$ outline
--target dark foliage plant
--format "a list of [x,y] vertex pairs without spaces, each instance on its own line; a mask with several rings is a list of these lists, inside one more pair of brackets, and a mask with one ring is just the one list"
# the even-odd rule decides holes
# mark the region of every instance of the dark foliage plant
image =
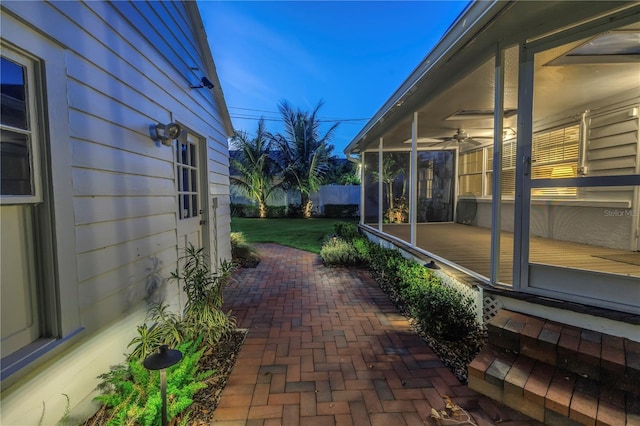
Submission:
[[320,254],[324,264],[338,266],[352,266],[360,264],[361,261],[355,249],[352,244],[336,236],[332,236],[325,241],[321,249]]
[[193,401],[192,397],[198,390],[207,387],[203,380],[214,372],[198,372],[199,362],[205,349],[214,346],[222,336],[235,328],[235,319],[228,313],[223,312],[223,288],[229,281],[233,265],[223,260],[216,270],[212,270],[210,262],[203,249],[189,245],[178,262],[181,268],[171,274],[171,278],[179,283],[187,298],[183,311],[179,313],[173,312],[164,302],[152,306],[144,323],[137,327],[138,334],[127,346],[133,347],[126,364],[118,365],[99,377],[102,381],[97,389],[103,393],[95,398],[103,404],[100,424],[115,425],[160,425],[161,405],[158,371],[150,372],[143,367],[142,361],[162,344],[177,348],[184,354],[179,363],[167,370],[168,418],[173,418],[188,408]]
[[324,204],[324,216],[328,218],[349,218],[356,217],[360,205],[354,204]]
[[357,238],[363,238],[359,231],[357,226],[355,223],[347,222],[337,222],[334,226],[335,234],[339,237],[348,242],[352,242]]
[[[103,404],[102,417],[104,421],[99,424],[112,425],[157,425],[161,424],[162,406],[159,372],[147,370],[139,359],[130,359],[126,364],[122,364],[112,367],[110,371],[99,376],[101,382],[98,387],[102,394],[94,398]],[[167,418],[171,420],[186,410],[193,401],[193,396],[198,390],[206,387],[204,381],[213,371],[198,372],[199,362],[205,348],[197,349],[201,346],[202,338],[194,341],[185,341],[176,348],[183,353],[183,358],[179,363],[167,369]]]
[[[418,328],[427,336],[430,343],[439,345],[447,351],[454,351],[463,363],[469,363],[482,344],[484,333],[476,319],[473,300],[446,284],[431,270],[411,259],[404,258],[399,251],[385,248],[371,242],[366,237],[359,235],[356,224],[342,223],[335,226],[337,238],[326,242],[322,249],[332,254],[340,246],[339,254],[346,253],[357,258],[355,264],[359,263],[367,266],[380,285],[397,305],[401,309],[413,318]],[[324,264],[343,265],[346,255],[323,256]],[[459,373],[459,378],[464,379]],[[346,247],[346,241],[350,246]]]

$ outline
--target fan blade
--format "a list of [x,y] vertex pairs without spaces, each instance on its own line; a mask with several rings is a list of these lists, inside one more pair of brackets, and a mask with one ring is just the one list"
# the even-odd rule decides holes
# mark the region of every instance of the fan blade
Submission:
[[482,144],[483,143],[472,138],[467,138],[463,141],[470,144],[474,146],[478,146]]

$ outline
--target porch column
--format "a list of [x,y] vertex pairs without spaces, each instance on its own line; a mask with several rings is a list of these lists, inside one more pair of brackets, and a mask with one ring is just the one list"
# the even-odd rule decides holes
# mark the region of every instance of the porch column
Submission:
[[410,209],[409,215],[410,229],[410,243],[412,247],[415,247],[417,243],[416,235],[417,221],[417,151],[418,125],[418,113],[417,111],[413,113],[412,128],[412,136],[410,162],[410,199],[409,203]]
[[378,217],[379,219],[378,224],[378,228],[381,233],[383,229],[383,178],[382,180],[383,172],[383,137],[379,137],[378,155],[379,153],[378,162],[378,211]]
[[490,280],[493,285],[499,281],[500,261],[501,216],[501,208],[502,156],[504,108],[504,51],[499,41],[496,45],[495,68],[494,119],[494,137],[492,193],[491,242],[490,275]]
[[360,181],[360,199],[359,218],[360,216],[359,222],[362,226],[365,224],[365,190],[365,153],[361,151],[359,155],[361,160],[358,162]]
[[522,289],[528,287],[529,237],[530,215],[530,203],[531,185],[530,180],[532,140],[533,103],[534,75],[534,58],[532,53],[528,50],[527,45],[523,43],[520,47],[519,60],[518,93],[518,116],[515,197],[513,277],[513,289]]

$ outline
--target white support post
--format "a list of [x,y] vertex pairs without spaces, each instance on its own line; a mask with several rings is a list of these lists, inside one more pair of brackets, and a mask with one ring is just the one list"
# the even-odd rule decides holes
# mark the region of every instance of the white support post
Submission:
[[504,51],[499,41],[496,45],[495,70],[494,119],[494,137],[492,194],[491,237],[490,280],[493,285],[499,281],[500,261],[501,216],[501,201],[502,197],[501,186],[502,179],[503,135],[504,105],[504,78],[505,74],[504,65]]
[[379,137],[378,156],[378,228],[382,233],[383,227],[383,178],[383,137]]
[[417,155],[418,122],[419,115],[417,111],[413,113],[412,128],[412,137],[410,161],[410,200],[409,204],[410,208],[410,213],[409,217],[410,225],[410,243],[412,247],[416,247],[417,241],[416,235],[417,231]]
[[519,65],[518,94],[518,118],[515,197],[514,233],[513,288],[520,290],[528,287],[529,239],[531,181],[530,183],[531,167],[532,133],[533,110],[534,70],[534,55],[528,51],[527,47],[524,43],[520,48]]
[[365,213],[366,215],[365,206],[365,181],[366,175],[365,164],[365,153],[361,151],[360,156],[359,169],[360,181],[360,207],[359,212],[360,218],[359,223],[364,226],[365,223]]

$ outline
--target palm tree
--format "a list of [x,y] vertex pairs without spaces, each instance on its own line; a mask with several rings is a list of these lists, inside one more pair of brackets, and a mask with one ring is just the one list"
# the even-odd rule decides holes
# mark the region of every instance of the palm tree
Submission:
[[250,138],[246,132],[242,131],[236,132],[232,140],[232,146],[240,151],[239,159],[231,159],[232,166],[238,171],[239,175],[230,177],[231,181],[236,184],[245,195],[258,203],[259,218],[267,218],[267,202],[272,193],[281,186],[276,182],[277,176],[277,164],[271,159],[271,144],[273,137],[265,129],[264,119],[260,118],[254,139]]
[[[388,207],[385,213],[390,222],[396,222],[394,212],[398,209],[402,210],[402,201],[405,197],[407,180],[403,176],[401,195],[400,193],[400,198],[395,198],[393,189],[397,178],[404,175],[405,171],[397,162],[394,154],[388,154],[383,157],[382,172],[381,178],[377,171],[372,172],[373,181],[376,182],[382,181],[386,194],[388,203]],[[400,202],[398,206],[395,205],[396,202]]]
[[279,108],[284,126],[284,134],[277,134],[274,138],[282,154],[283,177],[285,185],[300,190],[304,218],[311,217],[312,208],[311,193],[318,190],[321,184],[323,175],[326,171],[333,146],[328,143],[339,123],[334,124],[322,137],[320,133],[320,121],[316,115],[323,104],[321,100],[314,110],[310,113],[295,109],[286,101],[281,101]]

